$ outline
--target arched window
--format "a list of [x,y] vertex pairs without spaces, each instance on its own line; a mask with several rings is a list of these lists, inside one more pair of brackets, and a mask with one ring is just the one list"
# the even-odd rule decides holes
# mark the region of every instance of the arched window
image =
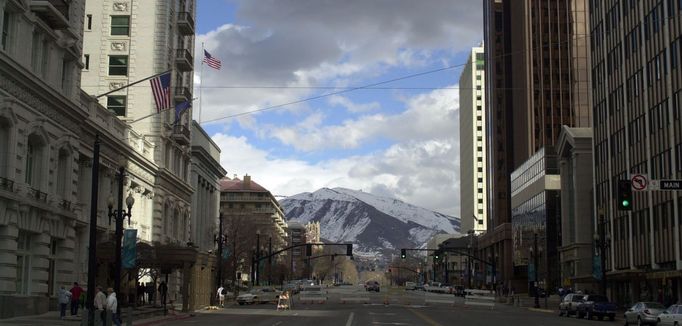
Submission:
[[12,125],[8,119],[0,116],[0,177],[9,177],[9,165],[11,156],[10,151],[10,134]]
[[56,186],[56,193],[68,200],[68,193],[70,190],[69,184],[72,180],[70,171],[71,169],[71,155],[70,151],[66,148],[62,148],[59,152],[58,157],[57,175]]
[[34,188],[39,189],[41,185],[42,174],[45,169],[43,161],[44,160],[46,145],[44,140],[37,134],[34,133],[29,135],[26,148],[25,171],[25,182]]

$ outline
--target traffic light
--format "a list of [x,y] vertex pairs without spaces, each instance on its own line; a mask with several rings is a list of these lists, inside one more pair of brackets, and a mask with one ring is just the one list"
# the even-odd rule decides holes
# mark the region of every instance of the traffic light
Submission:
[[352,249],[352,244],[347,244],[346,247],[347,251],[346,252],[346,256],[353,256]]
[[406,259],[406,249],[401,249],[401,259]]
[[312,256],[312,244],[306,244],[306,256],[308,257]]
[[631,181],[627,180],[618,180],[617,199],[617,204],[619,210],[631,211],[633,203],[632,200],[632,194]]

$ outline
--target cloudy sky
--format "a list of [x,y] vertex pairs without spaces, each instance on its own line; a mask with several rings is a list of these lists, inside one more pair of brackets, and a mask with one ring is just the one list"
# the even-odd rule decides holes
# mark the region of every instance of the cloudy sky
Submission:
[[[451,215],[459,215],[459,174],[458,79],[470,48],[479,44],[482,38],[481,0],[198,0],[195,85],[194,119],[199,121],[222,150],[221,162],[230,176],[247,174],[278,196],[314,191],[322,187],[345,187],[397,198],[416,205]],[[206,50],[222,61],[222,70],[201,67],[202,42]]]

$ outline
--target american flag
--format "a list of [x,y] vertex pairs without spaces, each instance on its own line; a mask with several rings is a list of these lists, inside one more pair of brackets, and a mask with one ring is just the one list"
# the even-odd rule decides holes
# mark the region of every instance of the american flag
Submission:
[[205,50],[204,49],[204,54],[205,54],[204,58],[202,62],[207,63],[208,66],[214,69],[219,70],[221,69],[221,61],[218,59],[212,56]]
[[171,76],[171,72],[169,71],[150,80],[153,96],[156,104],[157,112],[160,112],[170,108],[171,107],[170,90]]

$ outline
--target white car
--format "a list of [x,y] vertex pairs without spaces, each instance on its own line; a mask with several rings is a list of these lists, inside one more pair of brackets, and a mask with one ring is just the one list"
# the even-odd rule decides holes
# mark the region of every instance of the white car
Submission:
[[259,289],[254,289],[247,293],[239,295],[236,299],[239,305],[261,303],[275,302],[279,299],[280,292],[272,288],[257,288]]
[[678,325],[682,325],[682,305],[672,305],[667,308],[664,312],[658,315],[657,320],[657,324],[665,326],[666,325],[674,326]]

